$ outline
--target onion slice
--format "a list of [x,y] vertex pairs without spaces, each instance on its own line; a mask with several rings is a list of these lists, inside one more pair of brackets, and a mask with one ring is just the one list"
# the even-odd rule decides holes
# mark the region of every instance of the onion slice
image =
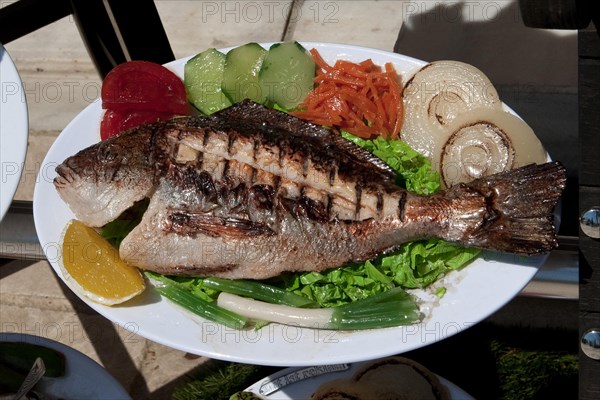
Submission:
[[429,63],[416,72],[405,85],[403,90],[405,115],[400,138],[413,148],[427,157],[431,157],[435,143],[442,137],[447,137],[447,126],[452,123],[457,116],[472,109],[483,108],[500,109],[502,106],[496,89],[484,73],[472,65],[457,61],[441,60]]
[[517,116],[503,110],[482,108],[471,110],[460,115],[447,127],[448,135],[446,139],[438,141],[435,145],[432,158],[432,164],[434,168],[439,168],[443,186],[449,187],[461,182],[468,182],[478,178],[520,167],[532,163],[540,164],[548,161],[548,154],[530,126]]

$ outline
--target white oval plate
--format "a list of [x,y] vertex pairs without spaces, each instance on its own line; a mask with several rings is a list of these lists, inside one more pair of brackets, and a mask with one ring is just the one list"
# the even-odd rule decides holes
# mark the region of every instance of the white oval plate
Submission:
[[0,221],[3,219],[12,201],[18,186],[23,169],[26,155],[28,138],[28,110],[22,83],[17,70],[10,56],[0,43],[0,187]]
[[[265,399],[272,400],[284,400],[309,399],[314,392],[322,385],[328,382],[339,379],[350,379],[360,370],[366,365],[373,361],[360,362],[362,363],[326,365],[320,366],[287,368],[262,379],[244,390],[258,395]],[[462,389],[446,379],[437,375],[441,383],[447,390],[451,400],[474,400],[474,398]]]
[[65,356],[65,375],[61,377],[43,377],[36,385],[34,391],[48,399],[85,399],[89,400],[102,399],[132,399],[116,379],[105,370],[101,365],[82,353],[64,344],[42,337],[19,333],[0,333],[0,342],[10,342],[25,343],[47,347],[61,353]]
[[[258,330],[233,330],[193,316],[167,301],[151,290],[121,306],[113,307],[103,306],[82,298],[88,305],[113,322],[148,339],[179,350],[212,358],[245,363],[280,366],[303,366],[357,362],[397,354],[425,346],[460,332],[486,318],[518,294],[534,275],[543,260],[542,257],[523,259],[516,257],[489,253],[481,257],[462,270],[450,274],[435,286],[444,285],[449,289],[442,299],[424,307],[427,316],[422,323],[410,326],[376,330],[336,332],[273,324]],[[74,217],[67,205],[60,199],[52,183],[57,165],[78,151],[99,141],[99,126],[102,114],[101,103],[96,101],[81,112],[62,132],[49,151],[42,165],[34,195],[34,217],[39,240],[50,263],[58,275],[70,286],[70,282],[63,277],[59,267],[61,233],[67,222]],[[393,62],[399,74],[411,74],[425,63],[406,56],[383,51],[347,45],[305,42],[306,49],[316,47],[328,63],[340,58],[357,61],[370,58],[379,65],[389,61]],[[167,64],[178,76],[183,76],[183,67],[190,57]],[[426,297],[433,297],[426,293],[420,293]]]

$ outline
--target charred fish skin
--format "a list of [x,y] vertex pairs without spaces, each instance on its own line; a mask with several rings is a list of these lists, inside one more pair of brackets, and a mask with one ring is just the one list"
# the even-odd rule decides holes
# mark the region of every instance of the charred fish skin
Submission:
[[160,126],[143,126],[124,136],[119,136],[89,147],[68,158],[56,168],[57,177],[53,181],[59,195],[69,206],[77,218],[89,226],[100,227],[113,220],[136,202],[149,196],[155,185],[156,178],[150,157],[151,153],[150,138]]
[[[181,128],[163,136],[158,144],[163,154],[173,154],[170,162],[199,162],[198,166],[218,180],[231,168],[243,165],[251,176],[244,177],[249,184],[260,183],[275,184],[277,190],[284,189],[294,198],[302,193],[317,200],[332,202],[328,207],[338,212],[341,219],[366,219],[378,214],[396,213],[394,200],[386,206],[382,194],[395,195],[397,188],[394,174],[388,166],[368,152],[326,129],[294,119],[294,123],[305,127],[296,131],[289,131],[283,128],[293,124],[280,122],[281,114],[288,120],[294,117],[261,107],[260,119],[250,113],[250,118],[236,119],[226,118],[229,114],[215,114],[216,119],[180,119]],[[244,104],[232,107],[240,110]],[[276,121],[267,125],[264,120]],[[167,170],[166,161],[161,169]],[[251,109],[256,113],[256,104]],[[278,118],[269,117],[274,113]]]
[[243,209],[253,209],[256,214],[240,209],[231,213],[222,212],[220,207],[210,212],[194,212],[192,206],[174,210],[164,199],[172,192],[173,184],[162,181],[153,198],[142,222],[123,241],[120,251],[121,257],[128,262],[160,273],[196,276],[210,275],[231,278],[263,279],[279,275],[285,271],[319,271],[355,260],[373,257],[378,251],[397,245],[398,220],[390,218],[384,221],[367,220],[358,222],[337,220],[329,221],[313,210],[306,200],[275,197],[271,188],[257,185],[248,190]]
[[393,180],[395,177],[395,173],[387,164],[377,157],[360,147],[346,140],[340,136],[339,132],[329,129],[295,118],[291,118],[288,114],[280,112],[276,112],[259,104],[245,99],[244,101],[218,112],[216,117],[228,120],[238,120],[255,126],[266,125],[279,129],[283,131],[292,132],[301,137],[305,137],[320,138],[324,142],[329,142],[328,146],[340,148],[349,155],[353,157],[354,162],[370,170],[373,169],[377,170],[381,175]]
[[[315,151],[303,144],[297,152],[290,149],[289,138],[278,139],[275,135],[291,135],[270,125],[264,133],[262,124],[243,128],[211,119],[178,119],[179,126],[156,138],[155,146],[163,156],[157,166],[161,179],[142,222],[121,244],[121,257],[130,263],[162,273],[189,275],[214,275],[235,278],[249,277],[260,279],[277,275],[286,270],[322,270],[367,255],[374,256],[374,250],[356,242],[355,238],[366,237],[368,228],[350,224],[354,220],[367,220],[386,211],[391,215],[397,216],[397,197],[403,193],[393,184],[392,175],[376,166],[376,172],[360,178],[370,184],[357,184],[348,171],[351,155],[329,155],[325,163],[330,169],[306,160],[325,159],[324,146],[315,146]],[[370,190],[376,192],[371,203],[365,202]],[[387,248],[391,244],[385,243],[377,247]]]
[[[159,168],[165,171],[146,218],[123,242],[121,254],[128,262],[162,273],[188,275],[210,275],[231,278],[265,279],[290,271],[319,271],[354,261],[362,261],[393,250],[406,241],[435,237],[464,244],[530,254],[547,251],[555,245],[554,239],[518,248],[512,244],[513,233],[502,237],[507,222],[524,237],[538,233],[533,225],[515,219],[513,214],[498,218],[506,212],[503,207],[521,209],[527,204],[545,197],[550,193],[538,190],[548,184],[548,179],[519,204],[509,201],[514,195],[506,194],[502,204],[494,204],[498,193],[531,192],[524,189],[532,177],[549,176],[557,189],[549,198],[560,196],[565,171],[557,164],[539,170],[534,166],[502,176],[458,186],[446,192],[430,197],[415,196],[396,186],[391,187],[386,174],[369,176],[370,182],[359,191],[360,174],[348,183],[352,177],[306,181],[298,170],[304,167],[307,150],[301,146],[302,158],[297,153],[278,150],[284,142],[246,136],[226,125],[205,129],[193,121],[183,121],[186,126],[162,136],[163,149],[172,153]],[[375,199],[369,212],[363,212],[365,202],[364,187],[373,191],[370,195]],[[296,174],[295,182],[282,166],[287,164]],[[258,148],[265,164],[257,164],[254,155]],[[552,214],[552,202],[538,214]],[[547,221],[547,237],[553,238],[551,221]],[[342,181],[348,186],[343,190],[334,185]],[[260,130],[260,126],[245,129],[250,133]],[[282,154],[290,160],[281,161]]]
[[[264,221],[172,210],[161,200],[151,204],[147,218],[123,241],[121,256],[128,261],[160,273],[195,276],[218,276],[233,279],[265,279],[290,271],[320,271],[355,261],[361,261],[395,249],[402,243],[414,240],[435,237],[471,246],[487,248],[527,255],[549,251],[556,246],[556,238],[551,220],[545,215],[546,211],[553,208],[552,201],[547,201],[547,192],[541,190],[516,200],[527,202],[520,205],[504,197],[514,187],[521,189],[524,181],[542,181],[541,176],[550,176],[559,186],[563,179],[562,167],[557,163],[540,166],[531,166],[515,172],[468,185],[460,185],[442,194],[426,197],[412,195],[406,192],[403,201],[398,203],[398,215],[360,221],[324,220],[306,211],[305,204],[300,200],[271,198],[265,205],[272,205],[277,222],[276,231]],[[532,196],[544,203],[532,216],[526,216],[514,211],[533,200]],[[156,196],[168,195],[173,187],[158,190]],[[495,198],[501,199],[499,205],[494,202]],[[547,228],[546,232],[540,232],[541,227]]]
[[[107,144],[97,144],[66,161],[57,184],[59,191],[73,193],[62,198],[74,209],[88,207],[121,209],[126,203],[108,195],[101,196],[100,206],[94,204],[104,185],[119,187],[119,181],[144,175],[142,188],[125,188],[128,202],[147,195],[150,204],[140,223],[121,243],[120,253],[124,260],[141,268],[165,274],[257,279],[271,278],[287,271],[320,271],[354,261],[362,261],[393,250],[408,241],[435,237],[464,245],[527,255],[547,252],[556,246],[556,234],[553,223],[553,210],[564,188],[566,173],[560,163],[534,165],[453,187],[433,196],[416,196],[396,186],[393,171],[374,156],[331,131],[250,102],[243,102],[208,117],[184,117],[132,129]],[[91,163],[84,180],[95,187],[90,196],[76,179],[66,179],[65,171]],[[124,147],[133,154],[125,156]]]

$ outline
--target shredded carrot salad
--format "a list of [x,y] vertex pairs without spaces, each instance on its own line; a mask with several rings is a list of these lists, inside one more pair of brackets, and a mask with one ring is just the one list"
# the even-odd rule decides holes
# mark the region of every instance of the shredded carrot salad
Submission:
[[397,138],[403,119],[403,109],[402,92],[397,74],[391,63],[386,63],[384,69],[376,65],[369,59],[359,63],[355,63],[343,60],[339,60],[332,66],[326,63],[316,49],[310,50],[317,66],[315,81],[315,87],[292,114],[297,117],[317,124],[345,130],[357,136],[370,139],[380,136],[388,138]]

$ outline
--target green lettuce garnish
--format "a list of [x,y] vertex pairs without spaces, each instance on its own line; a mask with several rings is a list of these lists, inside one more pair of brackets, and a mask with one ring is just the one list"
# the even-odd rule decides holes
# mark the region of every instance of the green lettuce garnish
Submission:
[[[423,241],[415,241],[402,245],[398,251],[362,263],[352,264],[322,272],[311,272],[292,274],[284,278],[282,286],[295,293],[303,295],[317,302],[323,307],[333,307],[369,297],[375,294],[384,292],[393,287],[399,286],[408,289],[424,288],[430,285],[452,270],[460,269],[479,255],[479,249],[466,248],[440,240],[431,239]],[[436,293],[441,296],[446,292],[442,289],[438,289]]]
[[100,235],[115,247],[118,248],[123,239],[140,223],[144,213],[148,207],[149,203],[149,199],[145,199],[135,203],[131,208],[127,210],[118,218],[110,222],[103,227]]
[[386,139],[380,136],[373,140],[362,139],[342,130],[342,136],[348,140],[367,150],[382,160],[392,168],[397,174],[397,183],[411,192],[423,195],[429,195],[435,193],[440,187],[440,177],[438,173],[432,169],[429,161],[422,155],[413,149],[406,143],[399,140],[392,140]]

